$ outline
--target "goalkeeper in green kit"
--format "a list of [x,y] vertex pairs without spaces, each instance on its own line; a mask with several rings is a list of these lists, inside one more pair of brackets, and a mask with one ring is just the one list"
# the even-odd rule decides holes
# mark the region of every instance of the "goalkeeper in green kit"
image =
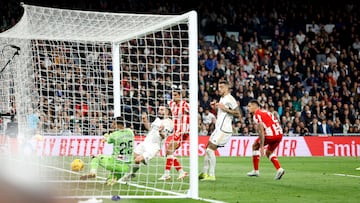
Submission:
[[134,134],[132,130],[128,128],[125,128],[124,121],[121,117],[117,117],[112,124],[115,131],[109,134],[104,134],[104,140],[109,144],[113,144],[113,151],[111,155],[100,155],[93,157],[90,164],[91,168],[89,173],[80,177],[81,180],[85,180],[91,178],[96,178],[97,172],[98,167],[100,166],[111,172],[106,181],[107,185],[112,185],[116,183],[125,173],[129,172],[131,166],[133,161],[133,152]]

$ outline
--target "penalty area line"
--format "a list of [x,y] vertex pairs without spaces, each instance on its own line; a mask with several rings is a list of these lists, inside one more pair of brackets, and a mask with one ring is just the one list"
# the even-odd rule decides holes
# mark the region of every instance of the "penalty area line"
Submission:
[[360,176],[356,175],[344,174],[332,174],[336,176],[350,177],[356,178],[360,178]]
[[217,200],[202,198],[197,198],[197,200],[200,200],[212,203],[225,203],[225,202]]

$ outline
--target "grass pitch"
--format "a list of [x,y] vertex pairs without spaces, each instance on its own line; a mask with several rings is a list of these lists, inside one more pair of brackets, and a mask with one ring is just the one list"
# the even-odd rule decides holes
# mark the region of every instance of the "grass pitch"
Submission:
[[[286,203],[301,202],[327,203],[338,202],[345,202],[352,203],[359,202],[360,198],[360,172],[354,169],[360,166],[360,161],[358,157],[279,157],[279,161],[286,172],[281,180],[274,180],[275,170],[271,162],[267,158],[262,157],[260,163],[260,177],[247,177],[246,173],[252,170],[252,157],[217,157],[216,176],[216,181],[210,182],[199,182],[199,193],[200,199],[209,199],[221,202],[237,203],[244,202],[282,202]],[[129,185],[117,184],[111,187],[105,186],[99,179],[94,182],[82,183],[79,179],[79,174],[68,171],[71,158],[63,157],[61,161],[51,158],[44,158],[50,163],[44,163],[51,166],[43,170],[44,173],[48,172],[55,178],[61,179],[61,187],[67,191],[72,191],[76,194],[89,195],[111,196],[117,194],[122,198],[117,202],[124,203],[194,203],[207,202],[203,200],[181,199],[124,199],[126,195],[143,195],[140,191]],[[166,182],[154,181],[163,172],[163,165],[160,165],[156,168],[148,169],[148,166],[141,169],[143,175],[138,177],[137,184],[149,187],[167,190],[171,189],[181,191],[186,191],[188,184],[180,184],[175,180]],[[74,202],[83,201],[87,199],[68,199],[62,202]],[[199,157],[199,170],[201,170],[203,157]],[[103,203],[115,202],[110,199],[102,199]],[[152,193],[150,189],[148,195],[158,195],[156,191]],[[164,163],[163,157],[160,157],[158,163]],[[146,170],[150,170],[151,175],[147,175]],[[99,175],[106,178],[106,173]]]
[[[237,157],[232,158],[222,158],[218,159],[217,172],[217,181],[213,184],[200,182],[200,196],[234,203],[239,202],[358,202],[360,198],[360,171],[354,170],[360,163],[359,158],[323,157],[278,157],[281,163],[286,172],[282,179],[277,181],[274,180],[275,170],[271,162],[265,158],[261,158],[260,167],[260,177],[246,177],[246,172],[251,171],[251,158]],[[334,174],[341,174],[354,175],[353,177],[347,176],[340,176]]]
[[[222,202],[236,203],[241,202],[302,202],[322,202],[326,203],[337,202],[345,202],[352,203],[359,202],[360,198],[360,172],[354,169],[360,166],[360,160],[356,157],[279,157],[279,161],[286,172],[281,180],[274,180],[275,170],[271,162],[262,156],[260,163],[260,177],[247,177],[246,173],[252,169],[251,157],[217,157],[216,176],[217,180],[213,182],[199,182],[199,196],[202,198],[216,200]],[[121,203],[181,203],[185,202],[192,203],[206,202],[201,200],[181,199],[166,200],[160,199],[151,199],[147,200],[143,199],[138,200],[130,199],[121,199]],[[202,156],[199,159],[199,168],[202,168]],[[109,203],[114,201],[104,199],[104,203]]]

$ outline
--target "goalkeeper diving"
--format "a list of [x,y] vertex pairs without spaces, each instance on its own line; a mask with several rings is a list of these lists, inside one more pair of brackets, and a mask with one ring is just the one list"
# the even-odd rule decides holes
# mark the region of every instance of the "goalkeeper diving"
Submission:
[[90,165],[90,172],[87,174],[80,177],[81,180],[85,180],[91,178],[96,178],[99,165],[100,166],[111,172],[106,180],[107,185],[112,185],[116,183],[125,173],[129,172],[131,166],[133,161],[133,152],[134,134],[132,130],[128,128],[125,128],[124,120],[120,117],[116,117],[112,124],[113,129],[116,129],[112,133],[104,135],[104,140],[109,144],[113,144],[113,151],[111,155],[103,155],[103,154],[93,157],[92,157]]
[[131,171],[121,178],[120,181],[126,182],[131,180],[131,178],[135,177],[135,173],[139,170],[141,163],[147,165],[151,159],[157,155],[161,148],[162,143],[166,137],[173,133],[174,126],[171,117],[170,109],[164,106],[160,106],[158,110],[158,115],[155,120],[151,124],[151,126],[146,113],[142,114],[142,121],[145,127],[148,131],[147,135],[143,142],[136,146],[134,150],[134,163],[131,168]]

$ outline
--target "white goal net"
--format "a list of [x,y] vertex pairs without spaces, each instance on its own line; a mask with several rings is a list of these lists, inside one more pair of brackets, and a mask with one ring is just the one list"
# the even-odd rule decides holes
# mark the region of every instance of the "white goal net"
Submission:
[[[66,198],[110,198],[115,195],[125,198],[167,198],[198,197],[197,168],[197,154],[189,151],[197,152],[197,17],[194,11],[180,15],[155,15],[108,13],[70,10],[23,5],[24,13],[20,21],[12,28],[0,34],[1,65],[0,82],[1,146],[2,158],[8,165],[10,171],[20,167],[22,172],[56,188],[57,195]],[[80,180],[79,177],[89,172],[91,157],[100,154],[112,154],[112,145],[102,141],[103,135],[112,131],[111,123],[114,117],[120,116],[126,119],[127,125],[135,132],[135,145],[142,141],[147,132],[140,118],[145,114],[151,122],[157,115],[157,110],[160,105],[165,105],[172,97],[171,92],[174,85],[182,88],[181,98],[190,103],[190,137],[175,154],[182,166],[190,175],[185,179],[177,181],[177,171],[171,167],[171,179],[166,181],[158,180],[165,170],[165,141],[159,153],[146,166],[142,164],[134,179],[126,183],[119,182],[111,186],[104,184],[110,172],[100,167],[96,179]],[[80,159],[86,164],[82,171],[72,171],[70,165],[74,159]],[[18,131],[12,134],[11,125],[18,126]],[[1,170],[2,175],[7,175],[7,170]],[[31,171],[24,168],[31,165]]]

